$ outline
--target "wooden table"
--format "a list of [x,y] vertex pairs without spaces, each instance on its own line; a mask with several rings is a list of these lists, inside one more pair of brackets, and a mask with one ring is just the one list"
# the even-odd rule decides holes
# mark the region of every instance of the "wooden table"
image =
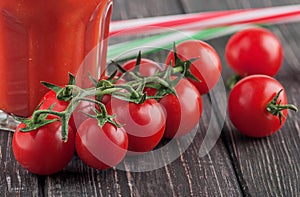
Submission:
[[[205,157],[199,157],[198,152],[210,119],[209,111],[205,110],[199,125],[199,130],[188,149],[174,161],[158,169],[145,172],[135,172],[111,169],[104,171],[95,170],[87,167],[76,156],[65,170],[52,176],[41,177],[32,174],[21,168],[15,160],[11,150],[12,133],[0,132],[1,149],[0,156],[0,196],[105,196],[213,196],[300,196],[300,146],[299,113],[290,113],[288,120],[280,132],[270,137],[259,139],[248,138],[238,133],[227,119],[225,123],[221,135],[212,150]],[[113,20],[119,19],[138,18],[154,16],[219,10],[261,7],[295,4],[300,3],[298,0],[176,0],[114,0]],[[300,80],[299,76],[300,72],[300,23],[273,25],[272,30],[279,38],[283,44],[285,56],[282,68],[276,78],[286,87],[289,100],[296,105],[300,106]],[[223,67],[222,77],[225,81],[231,73],[224,60],[224,48],[230,36],[226,36],[208,41],[217,51],[222,59]],[[134,165],[144,165],[143,163],[137,164],[125,163],[123,167],[128,169]],[[204,104],[209,104],[209,96],[203,96]],[[225,97],[216,97],[224,101]],[[167,153],[161,157],[168,157]]]

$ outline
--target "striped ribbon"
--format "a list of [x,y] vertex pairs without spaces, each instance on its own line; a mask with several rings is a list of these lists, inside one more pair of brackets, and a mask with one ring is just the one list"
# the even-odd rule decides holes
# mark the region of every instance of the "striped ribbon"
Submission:
[[260,24],[269,25],[283,23],[300,21],[300,5],[290,5],[288,6],[282,6],[263,8],[236,10],[215,11],[189,14],[185,14],[165,16],[135,19],[116,21],[112,21],[111,25],[110,34],[111,38],[123,36],[127,36],[146,35],[146,37],[136,39],[125,42],[109,45],[108,52],[107,61],[128,59],[136,56],[137,52],[141,49],[144,54],[163,49],[170,49],[174,42],[180,42],[189,39],[194,39],[207,40],[231,34],[243,28]]

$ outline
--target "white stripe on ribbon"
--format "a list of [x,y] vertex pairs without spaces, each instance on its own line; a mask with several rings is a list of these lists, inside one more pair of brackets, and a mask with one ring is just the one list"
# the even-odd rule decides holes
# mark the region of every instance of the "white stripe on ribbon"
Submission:
[[[113,35],[115,34],[120,35],[126,34],[149,33],[158,33],[162,29],[149,28],[149,26],[156,27],[161,27],[172,28],[178,30],[187,30],[200,29],[212,27],[223,26],[238,24],[261,23],[281,23],[282,21],[289,22],[294,22],[299,20],[300,16],[300,5],[291,5],[287,6],[283,6],[263,8],[254,9],[234,10],[218,11],[197,13],[195,14],[185,14],[165,16],[145,18],[125,20],[123,21],[112,21],[111,25],[110,34]],[[185,25],[180,23],[185,22]],[[176,25],[177,22],[180,25]]]

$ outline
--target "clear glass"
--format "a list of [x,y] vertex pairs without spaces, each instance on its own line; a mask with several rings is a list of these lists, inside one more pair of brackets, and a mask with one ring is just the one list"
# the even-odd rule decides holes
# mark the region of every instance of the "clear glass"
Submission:
[[112,0],[49,0],[45,1],[37,0],[1,0],[0,3],[0,103],[0,109],[10,114],[21,116],[30,116],[47,89],[40,84],[41,81],[45,81],[59,85],[65,85],[68,80],[68,71],[76,75],[86,56],[93,50],[97,49],[97,53],[93,53],[93,60],[89,60],[91,70],[83,72],[100,73],[105,65],[106,61],[107,40],[112,6]]

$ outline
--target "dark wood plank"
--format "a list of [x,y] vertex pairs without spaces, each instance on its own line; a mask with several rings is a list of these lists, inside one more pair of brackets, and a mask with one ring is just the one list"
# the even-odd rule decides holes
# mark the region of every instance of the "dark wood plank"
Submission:
[[45,191],[45,196],[87,196],[85,197],[94,196],[118,196],[124,193],[129,193],[129,188],[122,187],[121,189],[120,185],[129,185],[126,181],[126,174],[121,172],[117,172],[116,170],[112,169],[107,170],[103,171],[98,171],[86,166],[78,157],[74,157],[73,161],[70,164],[64,171],[60,173],[46,178]]
[[[284,127],[276,135],[262,139],[250,139],[238,133],[228,119],[224,128],[222,138],[227,147],[232,158],[232,161],[245,195],[258,196],[299,196],[300,184],[299,175],[300,171],[299,166],[300,159],[299,154],[299,114],[289,113],[290,117]],[[293,103],[299,106],[299,79],[298,75],[300,67],[298,54],[299,48],[299,24],[285,24],[272,27],[271,30],[279,37],[283,44],[285,53],[285,59],[282,68],[276,78],[286,87],[289,99]],[[299,3],[299,1],[267,1],[262,0],[256,1],[249,1],[227,0],[228,5],[228,9],[236,9],[238,4],[238,8],[260,7],[275,6],[293,4]],[[213,40],[212,42],[215,46],[222,42],[217,49],[220,54],[224,54],[224,47],[229,37]],[[201,6],[196,7],[196,2],[185,1],[184,7],[190,11],[198,11],[208,8]],[[225,80],[232,73],[226,66],[224,58],[223,59],[224,71],[223,76]]]

